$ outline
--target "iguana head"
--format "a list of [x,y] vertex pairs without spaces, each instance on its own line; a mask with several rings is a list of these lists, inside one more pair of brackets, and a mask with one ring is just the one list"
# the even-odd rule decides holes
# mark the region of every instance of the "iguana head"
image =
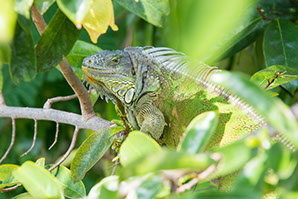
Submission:
[[123,103],[128,104],[132,102],[135,92],[135,82],[136,80],[134,68],[128,53],[120,50],[112,51],[104,50],[97,54],[92,55],[84,59],[82,65],[82,69],[89,84],[97,90],[102,94],[106,96],[112,100],[119,100]]

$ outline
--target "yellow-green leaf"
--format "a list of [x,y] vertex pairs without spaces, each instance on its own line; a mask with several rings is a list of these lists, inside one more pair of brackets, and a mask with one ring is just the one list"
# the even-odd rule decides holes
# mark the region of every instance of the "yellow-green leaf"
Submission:
[[107,31],[109,25],[115,31],[119,30],[118,29],[114,22],[114,15],[112,1],[110,0],[92,0],[89,8],[90,8],[89,12],[86,15],[82,23],[84,27],[87,31],[93,43],[97,43],[97,40],[99,36]]

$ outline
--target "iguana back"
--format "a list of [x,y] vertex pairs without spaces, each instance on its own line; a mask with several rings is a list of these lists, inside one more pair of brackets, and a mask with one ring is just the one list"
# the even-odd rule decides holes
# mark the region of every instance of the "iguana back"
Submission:
[[120,51],[103,51],[99,53],[88,57],[84,59],[82,68],[88,82],[101,93],[113,101],[128,114],[128,119],[135,129],[150,133],[154,138],[158,139],[162,135],[167,145],[171,147],[177,146],[185,129],[192,119],[197,115],[207,111],[217,111],[219,114],[219,124],[213,137],[209,144],[209,148],[220,145],[221,146],[231,142],[259,128],[260,126],[265,124],[262,118],[256,114],[254,110],[240,99],[230,94],[220,87],[215,85],[209,80],[211,75],[220,71],[215,67],[211,67],[195,60],[191,60],[182,53],[173,50],[168,48],[138,47],[130,47]]

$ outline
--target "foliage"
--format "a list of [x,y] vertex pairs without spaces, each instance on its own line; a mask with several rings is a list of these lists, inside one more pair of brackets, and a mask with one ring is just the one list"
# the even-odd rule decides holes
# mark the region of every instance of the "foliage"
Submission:
[[[127,129],[127,124],[121,120],[113,104],[97,100],[99,94],[91,93],[94,109],[100,116],[115,123],[115,127],[97,132],[84,131],[79,137],[77,147],[70,163],[60,166],[51,172],[47,170],[63,153],[71,138],[72,127],[62,124],[58,142],[50,152],[46,151],[55,137],[55,125],[47,121],[40,125],[35,148],[26,157],[18,157],[31,146],[33,127],[32,120],[17,120],[16,145],[0,168],[0,190],[20,184],[25,188],[19,188],[11,192],[1,193],[0,198],[126,198],[294,198],[298,197],[298,181],[297,152],[292,152],[289,148],[298,147],[298,124],[288,107],[298,102],[298,61],[296,56],[298,48],[297,2],[293,0],[264,0],[260,1],[248,0],[243,1],[233,0],[224,1],[218,0],[205,1],[201,0],[184,1],[174,0],[78,0],[10,0],[1,2],[0,15],[0,43],[1,89],[7,105],[40,107],[48,98],[73,93],[56,67],[65,56],[75,73],[82,79],[81,62],[87,56],[105,49],[115,50],[128,46],[165,46],[173,48],[205,62],[233,72],[225,72],[214,77],[214,81],[243,99],[261,114],[271,126],[288,139],[283,144],[270,138],[271,129],[265,127],[253,134],[221,148],[210,150],[206,148],[208,142],[217,125],[218,115],[214,112],[208,112],[196,117],[189,125],[179,146],[175,151],[162,147],[153,139],[147,135],[138,131],[131,131],[125,140],[115,135]],[[49,24],[43,34],[39,36],[33,23],[30,11],[33,3]],[[0,146],[0,155],[4,153],[9,144],[11,127],[10,120],[2,118],[0,122],[1,133]],[[58,109],[79,113],[79,103],[74,100],[53,105]],[[114,164],[121,164],[115,170],[115,175],[111,175]],[[221,183],[216,183],[215,178],[219,178]],[[248,75],[252,76],[249,82]]]

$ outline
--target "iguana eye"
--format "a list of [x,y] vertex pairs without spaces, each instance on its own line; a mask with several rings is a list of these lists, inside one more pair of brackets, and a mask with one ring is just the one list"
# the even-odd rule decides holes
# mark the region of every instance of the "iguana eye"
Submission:
[[119,57],[113,57],[111,61],[115,64],[119,63],[120,60]]
[[88,59],[88,63],[92,63],[92,60],[90,59]]
[[136,74],[135,71],[134,67],[131,67],[131,74],[134,75]]

